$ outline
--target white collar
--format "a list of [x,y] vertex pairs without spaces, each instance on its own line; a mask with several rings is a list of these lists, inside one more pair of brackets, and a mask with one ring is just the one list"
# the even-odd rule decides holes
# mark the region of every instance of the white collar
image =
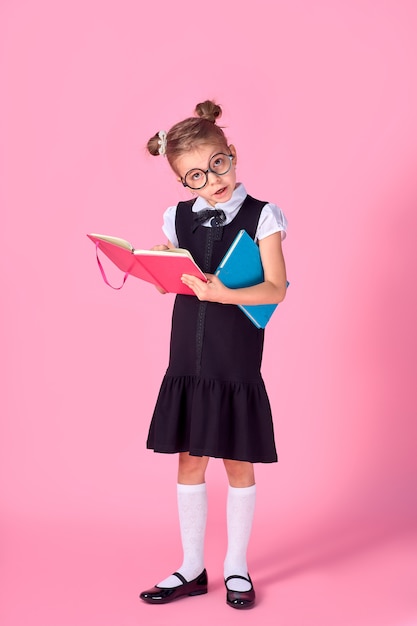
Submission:
[[[229,201],[221,203],[221,202],[215,204],[215,209],[222,209],[227,216],[239,209],[243,203],[247,195],[246,189],[242,183],[237,183],[237,184]],[[195,212],[202,210],[206,208],[213,208],[212,206],[208,205],[207,201],[199,195],[193,205],[192,210]]]

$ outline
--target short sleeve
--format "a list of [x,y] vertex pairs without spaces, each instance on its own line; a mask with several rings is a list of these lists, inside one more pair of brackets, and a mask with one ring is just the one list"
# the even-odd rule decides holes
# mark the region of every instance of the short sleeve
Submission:
[[176,216],[176,206],[171,206],[166,209],[163,215],[163,223],[162,230],[165,235],[170,242],[176,247],[178,247],[178,240],[176,232],[175,224]]
[[284,214],[280,208],[274,204],[268,203],[263,208],[259,220],[255,238],[257,240],[261,240],[277,232],[281,232],[281,237],[282,241],[286,237],[287,231],[287,220]]

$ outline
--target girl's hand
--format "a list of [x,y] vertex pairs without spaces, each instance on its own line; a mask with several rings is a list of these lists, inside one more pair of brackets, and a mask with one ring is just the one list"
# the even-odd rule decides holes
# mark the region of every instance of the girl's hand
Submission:
[[155,251],[162,251],[169,250],[169,248],[168,246],[164,244],[159,244],[161,245],[156,245],[151,248],[150,250]]
[[205,282],[198,278],[187,274],[183,274],[180,280],[192,290],[200,301],[206,301],[224,303],[225,295],[229,290],[220,280],[217,276],[210,274],[206,274],[207,282]]

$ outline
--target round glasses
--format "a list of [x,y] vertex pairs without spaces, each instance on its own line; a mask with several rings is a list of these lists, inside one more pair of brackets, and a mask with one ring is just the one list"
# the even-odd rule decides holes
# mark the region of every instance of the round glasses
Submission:
[[204,170],[197,168],[192,169],[187,172],[182,180],[184,186],[196,190],[201,189],[208,183],[208,173],[210,172],[216,175],[221,176],[227,174],[230,170],[232,165],[233,155],[229,155],[222,153],[217,153],[210,158],[208,170]]

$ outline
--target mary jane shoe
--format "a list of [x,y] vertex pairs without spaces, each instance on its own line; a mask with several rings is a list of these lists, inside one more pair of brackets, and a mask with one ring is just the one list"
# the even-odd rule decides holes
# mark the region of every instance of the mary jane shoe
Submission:
[[[255,603],[255,591],[249,573],[247,577],[239,575],[231,575],[225,579],[226,590],[227,590],[226,596],[226,600],[227,604],[233,608],[240,609],[248,609],[253,607]],[[228,588],[227,583],[233,579],[241,579],[249,582],[251,586],[250,590],[246,591],[234,591]]]
[[181,581],[181,585],[174,587],[161,587],[155,586],[151,589],[145,591],[140,594],[140,598],[146,602],[154,604],[159,604],[168,603],[181,597],[202,595],[207,593],[207,588],[208,582],[206,569],[196,578],[188,582],[178,571],[173,574]]

